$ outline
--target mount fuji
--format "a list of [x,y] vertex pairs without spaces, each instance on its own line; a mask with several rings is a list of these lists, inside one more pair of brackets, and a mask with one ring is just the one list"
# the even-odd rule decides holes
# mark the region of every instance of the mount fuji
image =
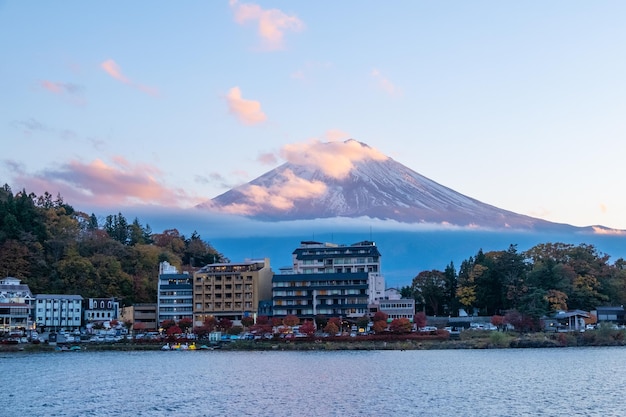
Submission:
[[547,221],[501,209],[464,195],[435,182],[358,141],[351,139],[344,142],[319,143],[305,149],[295,149],[287,155],[287,162],[248,183],[234,188],[197,207],[235,214],[262,221],[306,220],[341,217],[348,218],[370,218],[416,224],[436,224],[444,226],[501,230],[567,231],[587,229]]

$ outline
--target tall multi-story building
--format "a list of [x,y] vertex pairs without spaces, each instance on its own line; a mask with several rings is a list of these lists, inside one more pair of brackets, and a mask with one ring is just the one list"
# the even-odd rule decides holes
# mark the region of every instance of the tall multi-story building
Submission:
[[82,320],[82,307],[83,297],[79,295],[45,294],[38,294],[35,298],[35,316],[36,324],[38,328],[43,326],[47,329],[56,331],[62,328],[69,330],[80,329]]
[[34,298],[27,284],[22,284],[20,279],[12,277],[7,277],[0,280],[0,333],[31,330],[32,324],[32,307],[34,303]]
[[184,318],[193,319],[193,306],[192,302],[193,298],[192,277],[186,272],[180,274],[176,267],[166,261],[160,263],[159,268],[157,307],[158,316],[157,320],[159,325],[166,320],[173,320],[175,323]]
[[211,317],[238,320],[245,316],[252,316],[258,313],[259,301],[271,299],[271,290],[273,271],[271,270],[269,258],[261,260],[249,260],[239,263],[223,263],[209,264],[194,273],[193,284],[193,302],[194,324],[198,326],[202,324],[206,318]]
[[368,306],[377,302],[384,297],[385,284],[380,267],[380,253],[374,242],[363,241],[348,246],[310,241],[303,241],[293,253],[293,267],[289,269],[282,269],[280,274],[273,277],[272,285],[273,315],[278,316],[295,315],[302,318],[312,318],[317,315],[324,315],[331,317],[356,318],[368,313]]

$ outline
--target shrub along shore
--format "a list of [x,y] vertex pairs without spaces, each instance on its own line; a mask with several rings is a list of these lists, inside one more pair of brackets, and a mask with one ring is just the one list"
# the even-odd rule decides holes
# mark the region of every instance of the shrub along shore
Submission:
[[[408,334],[359,336],[357,337],[311,338],[259,340],[238,340],[215,343],[204,341],[195,341],[196,351],[202,346],[211,350],[327,350],[331,351],[342,350],[419,350],[442,349],[491,349],[514,348],[549,348],[587,346],[626,346],[626,331],[614,329],[598,329],[579,333],[526,333],[491,331],[464,331],[454,338],[450,338],[447,332],[441,331],[431,335]],[[159,351],[166,342],[134,342],[74,344],[81,347],[80,351]],[[0,352],[57,352],[59,347],[46,344],[19,344],[17,345],[0,345]]]

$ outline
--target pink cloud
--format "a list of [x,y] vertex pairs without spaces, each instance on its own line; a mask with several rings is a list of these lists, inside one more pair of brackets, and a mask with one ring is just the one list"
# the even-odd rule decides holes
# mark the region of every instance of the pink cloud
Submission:
[[69,83],[55,82],[47,80],[40,81],[40,86],[45,90],[54,94],[64,97],[75,104],[81,105],[85,103],[83,97],[82,99],[83,86],[77,84]]
[[286,211],[294,207],[295,201],[305,199],[316,198],[321,196],[326,192],[327,188],[326,184],[320,181],[314,180],[310,181],[299,177],[290,170],[286,169],[283,173],[270,187],[264,187],[252,184],[245,186],[241,191],[246,198],[246,203],[241,203],[233,204],[220,208],[221,211],[233,214],[248,215],[259,211],[264,207]]
[[327,131],[326,131],[324,135],[327,140],[331,142],[340,141],[344,141],[350,138],[351,136],[350,134],[344,131],[337,129],[331,129]]
[[382,75],[380,71],[374,68],[371,73],[372,77],[376,80],[378,87],[386,93],[392,96],[396,96],[401,95],[401,91],[388,79]]
[[243,124],[250,125],[260,123],[266,121],[266,116],[261,109],[261,105],[258,101],[243,99],[239,87],[232,87],[226,95],[226,98],[230,112],[236,116]]
[[131,164],[122,157],[114,157],[112,163],[108,164],[99,159],[86,163],[81,161],[73,160],[57,168],[47,170],[39,174],[32,175],[22,171],[16,173],[15,182],[37,193],[50,192],[55,195],[58,191],[70,204],[78,206],[87,205],[105,207],[112,207],[128,205],[153,204],[172,207],[185,207],[192,206],[203,200],[189,195],[182,189],[170,188],[164,185],[160,181],[161,172],[157,167],[145,164]]
[[331,142],[325,143],[315,140],[310,142],[285,145],[281,151],[281,156],[286,160],[295,164],[309,166],[320,170],[331,177],[340,179],[346,177],[356,162],[362,161],[370,159],[377,160],[384,160],[388,157],[377,150],[354,140],[350,140],[343,142]]
[[606,228],[604,227],[592,226],[593,232],[594,234],[603,235],[626,235],[626,230],[622,230]]
[[63,92],[63,89],[62,84],[45,80],[41,82],[42,87],[48,91],[59,94]]
[[275,154],[271,153],[262,153],[264,154],[260,154],[256,161],[260,162],[261,164],[268,165],[273,165],[277,164],[278,160]]
[[112,77],[124,83],[130,83],[130,81],[127,77],[122,74],[121,69],[114,60],[110,59],[101,63],[101,68],[108,74]]
[[159,95],[159,90],[153,87],[133,82],[127,77],[122,73],[121,69],[117,63],[114,60],[110,59],[105,61],[100,64],[101,68],[110,76],[115,79],[123,83],[130,85],[139,90],[147,94],[155,97]]
[[262,41],[262,45],[265,50],[278,50],[284,48],[284,43],[283,39],[285,31],[292,31],[296,32],[304,29],[304,24],[299,18],[294,15],[289,15],[277,9],[263,9],[258,5],[250,3],[240,3],[236,0],[231,0],[230,5],[234,12],[235,23],[244,24],[248,22],[256,22],[258,26],[258,34]]

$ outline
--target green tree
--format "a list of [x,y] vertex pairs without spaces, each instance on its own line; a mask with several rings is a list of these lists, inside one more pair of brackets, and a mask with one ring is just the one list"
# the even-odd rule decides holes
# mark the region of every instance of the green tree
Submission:
[[421,272],[413,279],[411,288],[417,303],[423,305],[428,315],[439,315],[443,314],[445,306],[448,300],[446,277],[442,271],[435,270]]

